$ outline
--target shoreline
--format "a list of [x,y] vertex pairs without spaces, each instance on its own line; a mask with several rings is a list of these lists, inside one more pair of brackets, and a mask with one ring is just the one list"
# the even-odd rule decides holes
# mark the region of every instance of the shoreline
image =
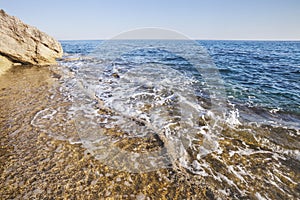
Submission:
[[[60,103],[65,107],[67,103],[56,97],[53,97],[53,86],[59,85],[56,73],[47,67],[21,66],[9,70],[4,76],[0,76],[0,101],[1,107],[0,114],[1,140],[0,158],[1,164],[0,169],[1,173],[0,180],[0,197],[5,199],[38,198],[55,198],[59,199],[68,198],[82,198],[87,199],[112,198],[134,198],[150,196],[159,198],[163,198],[166,193],[173,197],[182,198],[197,194],[205,198],[199,188],[173,188],[172,183],[167,179],[161,180],[160,175],[164,174],[165,177],[176,176],[180,177],[184,182],[184,176],[177,173],[170,169],[164,169],[152,172],[137,174],[133,174],[126,172],[112,170],[98,161],[80,144],[71,144],[67,141],[58,140],[48,135],[30,124],[37,112],[47,107],[54,106]],[[74,129],[68,125],[66,130],[61,129],[59,134],[73,134]],[[150,190],[146,189],[150,184],[154,187]]]
[[[300,190],[300,172],[296,170],[300,162],[294,159],[286,157],[267,148],[267,144],[260,144],[256,137],[260,136],[244,130],[224,130],[222,134],[224,138],[219,141],[220,148],[224,149],[222,153],[214,152],[201,159],[209,167],[204,169],[205,176],[192,174],[184,169],[180,170],[169,168],[148,172],[135,173],[113,170],[98,160],[85,149],[82,144],[72,144],[68,141],[59,138],[76,136],[76,129],[72,120],[66,120],[64,113],[71,102],[62,95],[67,95],[61,88],[64,77],[58,66],[58,72],[55,68],[31,66],[16,66],[6,72],[5,76],[0,76],[0,130],[1,134],[0,165],[0,197],[6,199],[11,198],[15,199],[28,198],[47,198],[68,199],[73,198],[96,199],[106,198],[110,199],[151,198],[162,199],[167,196],[173,199],[195,198],[199,199],[232,198],[248,198],[253,199],[258,195],[263,195],[268,183],[263,177],[268,180],[275,175],[282,182],[276,182],[280,187],[284,187],[288,192],[283,192],[276,187],[269,185],[271,193],[266,193],[274,199],[281,198],[296,197]],[[45,127],[32,126],[32,122],[37,113],[51,108],[57,110],[59,114],[53,119],[40,117]],[[272,135],[272,130],[265,126],[263,134]],[[280,138],[284,130],[278,129],[275,136]],[[238,170],[246,170],[247,175],[241,175]],[[221,192],[225,189],[231,192]],[[125,143],[125,150],[129,144]],[[279,172],[271,174],[274,170]]]

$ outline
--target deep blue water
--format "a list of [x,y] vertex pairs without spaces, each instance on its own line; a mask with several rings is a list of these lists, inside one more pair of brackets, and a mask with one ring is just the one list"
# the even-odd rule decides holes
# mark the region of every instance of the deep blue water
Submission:
[[281,42],[251,41],[200,41],[201,44],[206,47],[213,58],[226,84],[228,95],[234,97],[243,102],[269,108],[279,108],[285,111],[295,112],[300,114],[300,42]]
[[[300,42],[268,41],[196,41],[206,49],[218,69],[225,86],[227,99],[238,108],[246,120],[250,121],[261,118],[262,119],[257,121],[272,121],[276,120],[289,122],[298,127],[300,115]],[[136,49],[138,50],[121,56],[123,57],[115,62],[120,66],[124,65],[131,66],[152,62],[169,65],[178,70],[192,70],[184,59],[177,58],[163,51],[154,49],[150,50]],[[83,57],[89,55],[101,46],[102,41],[61,41],[66,57]],[[68,65],[74,68],[79,67],[76,65]]]

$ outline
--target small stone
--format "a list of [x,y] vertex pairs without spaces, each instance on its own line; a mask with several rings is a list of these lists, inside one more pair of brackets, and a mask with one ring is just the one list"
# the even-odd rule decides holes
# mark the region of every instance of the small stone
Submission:
[[136,199],[139,200],[145,200],[146,198],[146,196],[144,194],[140,193],[136,196]]
[[115,78],[120,78],[120,77],[117,73],[113,73],[112,76]]

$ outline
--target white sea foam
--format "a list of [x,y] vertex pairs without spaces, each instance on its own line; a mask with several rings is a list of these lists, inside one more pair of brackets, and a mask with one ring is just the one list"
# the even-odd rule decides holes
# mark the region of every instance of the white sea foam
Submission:
[[[253,122],[247,123],[243,117],[248,114],[258,98],[251,95],[246,97],[248,108],[244,110],[243,105],[237,103],[240,99],[234,95],[228,98],[237,105],[228,103],[229,112],[217,112],[210,108],[210,99],[216,97],[216,93],[212,94],[204,90],[207,83],[189,76],[178,69],[162,64],[148,63],[140,57],[130,59],[130,62],[122,62],[123,58],[110,65],[111,61],[92,59],[73,61],[69,62],[69,68],[76,73],[77,88],[73,88],[74,104],[70,109],[68,114],[74,118],[84,147],[90,150],[97,159],[107,162],[108,166],[120,157],[125,158],[132,164],[132,171],[137,172],[144,165],[144,170],[149,171],[159,168],[174,167],[174,160],[181,166],[196,176],[205,176],[205,180],[221,185],[218,191],[224,195],[238,197],[251,194],[259,189],[254,195],[259,199],[269,199],[268,195],[263,192],[264,188],[260,188],[260,183],[268,185],[282,194],[293,193],[289,186],[297,183],[292,175],[285,173],[285,169],[290,169],[282,162],[288,162],[294,158],[300,160],[299,149],[291,149],[272,140],[272,131],[264,131],[264,127],[259,126],[263,123],[282,128],[284,124],[272,117],[278,114],[281,110],[275,109],[264,112],[267,116],[260,116],[261,109],[253,110],[246,119]],[[126,151],[122,149],[111,149],[111,147],[124,139],[142,138],[156,134],[160,136],[168,153],[161,152],[142,154]],[[35,117],[33,124],[38,125],[42,120],[46,121],[51,118],[51,112],[42,112]],[[295,132],[288,132],[289,136],[296,137],[300,135],[299,129]],[[104,134],[105,129],[114,129],[114,135]],[[264,169],[262,174],[256,167],[263,164]],[[233,91],[241,94],[241,87]],[[108,109],[107,113],[103,114],[103,110]],[[204,100],[197,99],[200,95]],[[171,162],[166,157],[171,158]]]

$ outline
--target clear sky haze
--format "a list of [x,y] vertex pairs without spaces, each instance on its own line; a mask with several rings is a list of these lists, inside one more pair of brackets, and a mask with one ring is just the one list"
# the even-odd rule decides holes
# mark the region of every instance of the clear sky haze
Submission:
[[8,14],[16,16],[28,24],[35,26],[60,40],[71,39],[108,39],[124,31],[144,27],[157,27],[170,29],[178,31],[194,39],[207,39],[228,40],[232,39],[243,40],[300,40],[300,0],[83,0],[74,1],[68,0],[0,0],[0,8],[4,9]]

